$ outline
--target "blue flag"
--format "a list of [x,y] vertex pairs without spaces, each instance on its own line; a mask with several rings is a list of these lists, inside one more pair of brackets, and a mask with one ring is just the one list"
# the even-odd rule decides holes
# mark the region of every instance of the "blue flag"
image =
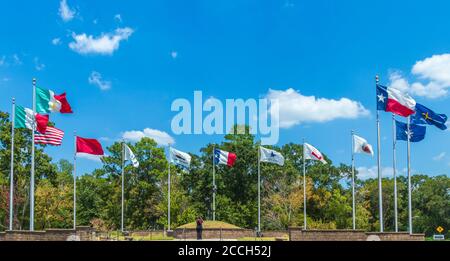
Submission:
[[437,127],[442,130],[446,130],[447,128],[446,124],[447,120],[447,116],[444,114],[438,114],[433,111],[430,109],[418,103],[416,105],[416,112],[415,114],[411,116],[411,123],[416,124],[424,124],[433,125]]
[[422,141],[425,137],[426,131],[426,127],[424,126],[414,124],[410,124],[410,129],[409,134],[408,136],[408,131],[407,124],[397,121],[396,122],[396,136],[397,140],[402,140],[407,141],[409,135],[411,143],[412,142],[418,142]]

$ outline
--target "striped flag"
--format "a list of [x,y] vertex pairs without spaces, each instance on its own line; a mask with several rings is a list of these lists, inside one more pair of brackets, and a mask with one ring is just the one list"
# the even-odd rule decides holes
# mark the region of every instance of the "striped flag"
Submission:
[[54,127],[52,127],[48,126],[46,131],[45,134],[43,134],[36,132],[35,135],[35,144],[44,144],[56,146],[60,146],[62,144],[62,140],[64,136],[64,132],[61,130]]

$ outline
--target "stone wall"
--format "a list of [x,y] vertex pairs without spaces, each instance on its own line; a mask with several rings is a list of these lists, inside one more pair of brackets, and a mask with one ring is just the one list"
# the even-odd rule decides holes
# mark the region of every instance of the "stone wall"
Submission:
[[94,232],[92,228],[88,227],[77,227],[77,230],[69,229],[50,229],[43,231],[8,231],[0,233],[0,241],[88,241],[93,239],[92,233]]
[[365,232],[362,230],[304,230],[300,227],[289,227],[289,240],[292,241],[425,241],[425,234],[415,234],[411,235],[408,233],[401,232],[397,233],[392,232],[380,233]]
[[[248,229],[219,229],[207,228],[203,229],[202,236],[203,239],[233,239],[245,237],[255,237],[255,231]],[[181,239],[193,239],[197,238],[197,234],[196,229],[174,229],[173,234],[174,238]]]

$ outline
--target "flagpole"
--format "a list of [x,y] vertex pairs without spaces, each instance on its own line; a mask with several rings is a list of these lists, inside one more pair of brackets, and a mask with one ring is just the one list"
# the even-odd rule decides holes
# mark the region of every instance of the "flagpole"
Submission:
[[121,231],[123,234],[124,230],[124,141],[122,141],[122,152],[121,150],[122,158],[122,166],[121,189],[121,226]]
[[11,138],[11,153],[10,174],[10,193],[9,212],[9,231],[13,230],[13,213],[14,191],[14,150],[15,122],[15,98],[12,98],[12,116],[11,123],[12,121]]
[[171,212],[170,214],[171,206],[171,196],[170,198],[171,190],[171,167],[170,167],[172,159],[171,158],[170,147],[171,149],[170,143],[168,146],[169,150],[169,154],[168,171],[168,231],[171,231],[170,226],[171,219],[170,218]]
[[[379,216],[380,228],[380,232],[383,232],[383,216],[382,195],[382,179],[381,166],[380,137],[380,126],[379,111],[377,110],[376,120],[377,126],[377,160],[378,180],[379,200]],[[379,77],[377,74],[376,79],[376,85],[378,85],[379,81]]]
[[354,140],[354,132],[352,129],[351,133],[352,141],[352,212],[353,230],[357,229],[356,228],[356,220],[355,195],[355,169],[354,150],[354,145],[355,147]]
[[305,141],[303,138],[303,187],[304,205],[304,230],[306,230],[307,229],[306,206],[307,201],[306,196],[306,169],[305,152]]
[[408,209],[409,229],[409,233],[411,234],[413,233],[412,214],[412,200],[411,181],[411,177],[410,158],[410,135],[411,137],[410,130],[410,118],[408,115],[407,122],[407,131],[408,133],[407,138],[408,136],[407,145],[407,154],[408,174]]
[[396,115],[392,114],[393,134],[393,168],[394,188],[394,216],[395,228],[395,232],[398,232],[398,201],[397,197],[398,193],[397,192],[397,187],[396,158],[396,125],[395,116]]
[[213,147],[212,159],[213,161],[213,210],[212,208],[213,214],[213,221],[215,221],[215,216],[216,208],[215,203],[216,191],[215,174],[215,144]]
[[32,79],[33,91],[33,99],[32,103],[33,114],[32,135],[32,153],[31,168],[30,189],[30,231],[34,231],[34,206],[35,202],[34,198],[35,182],[35,146],[34,142],[35,138],[36,122],[36,115],[35,117],[36,111],[36,79],[34,78]]
[[76,160],[77,156],[76,135],[76,131],[74,131],[74,155],[73,174],[73,229],[76,230]]
[[260,190],[261,185],[260,176],[260,148],[258,148],[258,236],[260,236],[261,230],[261,216],[260,199],[261,201]]

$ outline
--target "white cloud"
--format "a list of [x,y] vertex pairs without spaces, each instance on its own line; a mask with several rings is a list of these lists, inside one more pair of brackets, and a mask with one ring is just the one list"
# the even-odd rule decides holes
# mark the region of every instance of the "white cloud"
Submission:
[[37,71],[41,71],[45,69],[46,65],[40,62],[38,57],[35,57],[34,60],[35,68]]
[[114,18],[118,23],[122,23],[122,19],[121,14],[116,14],[114,17]]
[[[370,113],[361,103],[345,98],[337,100],[322,98],[317,98],[314,96],[305,96],[291,88],[284,91],[270,89],[266,97],[268,99],[277,99],[279,102],[279,117],[280,127],[287,128],[306,122],[326,122],[338,119],[355,119],[361,117],[368,116]],[[271,115],[272,117],[276,117],[276,115]]]
[[99,36],[96,37],[91,35],[87,35],[86,33],[78,34],[73,33],[72,36],[74,41],[69,44],[70,49],[80,54],[89,54],[112,55],[119,47],[121,41],[126,40],[134,33],[133,29],[128,27],[116,29],[113,33],[103,33]]
[[88,82],[93,85],[94,85],[101,89],[99,90],[105,91],[110,89],[112,85],[110,81],[107,81],[103,79],[101,74],[99,72],[93,71],[90,75],[88,79]]
[[434,161],[441,161],[446,156],[446,152],[441,152],[441,153],[437,155],[434,157],[433,158]]
[[448,95],[448,88],[450,88],[450,54],[443,54],[439,55],[434,55],[421,61],[416,62],[411,71],[414,76],[421,81],[415,81],[411,84],[402,76],[397,72],[391,73],[390,78],[391,81],[390,86],[395,88],[399,88],[403,91],[407,91],[414,95],[432,99],[443,97]]
[[1,58],[0,56],[0,66],[6,66],[7,65],[6,60],[6,56],[2,56]]
[[178,55],[178,52],[176,51],[172,51],[171,53],[171,57],[174,59],[176,59]]
[[104,156],[93,155],[84,153],[77,153],[77,158],[82,158],[87,159],[92,161],[101,162],[101,158]]
[[14,65],[21,65],[22,63],[21,59],[20,59],[19,55],[15,54],[12,56],[12,57]]
[[76,11],[70,8],[67,2],[67,0],[61,0],[60,3],[59,10],[59,14],[61,18],[64,22],[68,22],[72,20],[75,17]]
[[[377,166],[373,166],[371,167],[357,167],[356,169],[358,173],[357,176],[359,179],[364,180],[376,178],[378,177],[378,170]],[[392,178],[394,173],[392,167],[383,167],[382,166],[381,171],[383,178]],[[397,169],[397,174],[398,176],[407,174],[406,173],[406,169],[401,170]]]
[[165,146],[169,144],[174,144],[175,142],[174,138],[172,137],[167,133],[163,131],[158,130],[149,128],[146,128],[142,131],[138,131],[134,130],[130,131],[127,131],[122,134],[122,138],[126,140],[133,141],[138,141],[145,137],[152,138],[157,144]]
[[56,38],[52,39],[52,44],[55,45],[60,45],[61,43],[61,39],[59,38]]

